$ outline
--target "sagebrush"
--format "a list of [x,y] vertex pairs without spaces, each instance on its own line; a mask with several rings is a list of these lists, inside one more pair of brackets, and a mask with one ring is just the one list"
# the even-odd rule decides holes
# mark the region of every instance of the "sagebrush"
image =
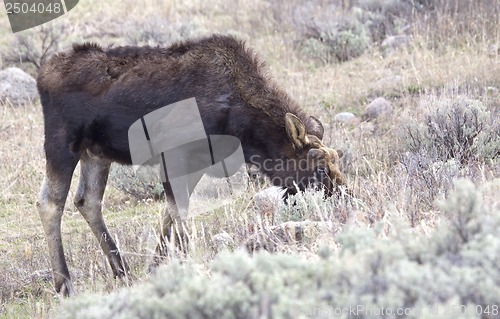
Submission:
[[438,161],[446,161],[453,159],[461,164],[465,164],[474,160],[479,161],[484,161],[496,158],[500,155],[500,125],[495,119],[495,115],[490,112],[481,101],[471,99],[465,96],[458,96],[451,98],[447,97],[443,98],[430,99],[425,107],[429,110],[429,114],[425,116],[425,121],[421,123],[414,121],[404,126],[403,140],[405,140],[409,151],[415,154],[424,154]]
[[[205,270],[193,263],[173,263],[159,270],[151,281],[106,295],[87,295],[65,301],[59,318],[263,318],[379,318],[382,307],[392,317],[417,318],[442,317],[455,307],[461,310],[454,313],[455,318],[499,318],[498,298],[500,271],[496,263],[500,256],[500,239],[496,234],[500,221],[498,207],[486,207],[481,200],[482,194],[469,180],[456,181],[454,191],[442,205],[443,210],[450,220],[443,219],[437,230],[429,236],[418,235],[403,221],[395,219],[388,223],[381,222],[373,228],[351,226],[336,237],[339,248],[323,247],[315,260],[304,260],[294,255],[260,253],[251,256],[244,252],[222,253]],[[357,311],[341,313],[344,308]]]

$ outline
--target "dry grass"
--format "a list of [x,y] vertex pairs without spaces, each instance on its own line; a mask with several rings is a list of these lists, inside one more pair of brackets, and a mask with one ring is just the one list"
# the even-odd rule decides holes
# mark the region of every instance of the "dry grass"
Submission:
[[[491,52],[491,46],[500,44],[499,30],[491,31],[486,23],[478,24],[472,32],[463,26],[449,26],[452,16],[440,11],[436,20],[442,42],[436,47],[436,29],[420,23],[415,30],[411,44],[386,56],[375,46],[357,59],[339,64],[327,64],[309,59],[300,49],[293,29],[280,25],[269,2],[180,0],[161,1],[149,0],[135,6],[135,1],[92,1],[82,2],[63,19],[74,28],[68,42],[82,38],[108,43],[123,43],[119,30],[130,23],[153,16],[167,17],[170,24],[194,21],[203,27],[204,33],[227,32],[239,35],[266,61],[275,80],[310,113],[320,117],[327,128],[326,137],[328,143],[347,151],[346,171],[349,181],[357,195],[356,201],[349,203],[340,201],[329,206],[321,205],[311,208],[313,218],[332,220],[340,228],[344,222],[369,225],[374,221],[398,215],[408,219],[418,231],[428,232],[442,216],[433,201],[446,195],[445,187],[437,189],[430,199],[430,190],[413,183],[409,174],[399,162],[401,154],[400,127],[410,119],[418,118],[422,111],[421,104],[428,96],[454,96],[458,93],[483,101],[495,115],[500,113],[500,54]],[[50,268],[42,228],[35,209],[35,204],[44,169],[43,144],[43,122],[39,101],[19,107],[0,105],[0,252],[0,318],[51,317],[59,302],[54,293],[51,281],[45,275]],[[148,277],[146,269],[153,255],[157,238],[155,228],[164,207],[161,202],[134,200],[109,186],[105,199],[105,217],[111,231],[132,267],[132,272],[138,282]],[[274,224],[256,212],[252,195],[258,188],[233,203],[208,214],[203,214],[190,221],[190,257],[202,264],[212,259],[217,252],[211,239],[216,233],[227,232],[238,246],[265,224]],[[108,265],[90,231],[72,203],[73,184],[63,222],[64,241],[68,260],[78,291],[110,291],[124,284],[113,279]],[[374,123],[375,133],[363,133],[359,128],[333,122],[334,113],[347,110],[361,115],[366,104],[376,96],[385,96],[395,105],[395,113]],[[466,168],[464,175],[479,185],[500,176],[499,160],[488,163],[478,163]],[[328,232],[310,242],[281,245],[278,250],[300,252],[304,258],[311,258],[317,250],[319,241],[335,241]],[[0,22],[0,57],[12,39],[6,17],[2,16]],[[499,7],[496,3],[494,19],[498,19]],[[448,42],[442,39],[446,36],[454,39]]]

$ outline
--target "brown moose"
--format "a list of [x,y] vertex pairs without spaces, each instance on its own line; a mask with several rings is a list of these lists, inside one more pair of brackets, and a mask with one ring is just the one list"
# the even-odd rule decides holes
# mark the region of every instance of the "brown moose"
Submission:
[[[286,188],[288,194],[292,194],[312,184],[322,187],[327,195],[332,195],[345,180],[338,168],[340,152],[322,145],[324,128],[318,119],[304,115],[298,105],[268,79],[263,66],[254,53],[240,41],[230,36],[214,35],[200,40],[180,42],[165,48],[139,47],[120,47],[104,49],[94,43],[75,44],[72,50],[54,56],[40,68],[37,83],[43,108],[45,133],[46,175],[42,185],[37,206],[48,244],[56,291],[67,295],[74,292],[64,254],[61,233],[61,218],[75,166],[80,162],[81,172],[74,203],[93,231],[108,259],[115,277],[124,277],[128,269],[106,227],[101,211],[102,201],[111,162],[131,164],[127,132],[132,123],[153,110],[195,96],[207,135],[216,134],[232,135],[240,140],[246,162],[258,165],[275,185]],[[173,224],[177,222],[167,210],[162,230],[162,238],[169,238]],[[171,188],[168,181],[164,185],[167,201],[173,201]],[[157,250],[161,254],[166,253],[162,242]]]

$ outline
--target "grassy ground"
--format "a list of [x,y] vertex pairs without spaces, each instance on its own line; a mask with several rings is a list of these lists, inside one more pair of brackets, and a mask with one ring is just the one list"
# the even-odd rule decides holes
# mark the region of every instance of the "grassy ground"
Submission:
[[[435,180],[429,184],[419,184],[400,161],[405,149],[402,128],[407,122],[419,119],[428,111],[429,99],[464,96],[481,101],[493,116],[500,115],[500,54],[498,50],[500,32],[491,32],[485,24],[463,33],[458,22],[454,29],[443,14],[432,30],[424,24],[411,32],[412,40],[408,45],[388,54],[375,43],[359,57],[343,63],[327,63],[304,53],[299,31],[279,17],[278,12],[287,12],[291,5],[276,8],[271,2],[255,1],[167,1],[147,0],[138,5],[135,1],[84,1],[60,20],[68,26],[61,39],[61,48],[81,39],[98,41],[104,44],[130,42],[136,30],[158,17],[166,18],[165,34],[170,27],[182,24],[189,31],[178,31],[177,35],[202,35],[216,32],[236,34],[245,40],[266,62],[274,79],[311,114],[320,118],[326,126],[326,143],[347,151],[345,170],[350,184],[357,194],[357,201],[349,204],[339,202],[305,208],[312,213],[301,219],[328,219],[340,227],[347,222],[369,227],[372,222],[394,214],[407,218],[417,230],[426,233],[443,217],[433,201],[447,195],[448,186]],[[52,288],[46,243],[35,207],[35,203],[44,172],[43,142],[43,122],[39,101],[22,106],[0,105],[0,270],[0,318],[52,317],[60,301]],[[157,239],[155,228],[163,209],[162,202],[135,199],[109,186],[105,198],[105,217],[111,232],[118,242],[139,282],[148,277],[146,269],[153,256]],[[63,234],[66,253],[77,291],[111,291],[124,284],[112,278],[108,264],[85,222],[72,204],[73,184],[63,222]],[[202,265],[217,254],[211,240],[213,235],[225,231],[240,245],[260,225],[266,222],[255,207],[253,190],[232,204],[191,220],[191,257]],[[394,111],[391,115],[370,123],[355,125],[340,124],[332,119],[337,112],[348,111],[360,116],[368,102],[381,95],[392,103]],[[478,186],[499,177],[500,166],[497,159],[471,163],[458,175],[472,179]],[[6,15],[0,15],[0,66],[4,68],[13,64],[4,58],[9,51],[15,50]],[[281,246],[278,250],[299,252],[305,259],[314,256],[320,240],[325,240],[325,235],[307,243]],[[498,192],[486,192],[486,202],[498,203]],[[493,19],[497,26],[500,6],[496,4]],[[373,132],[363,131],[363,125],[372,125]],[[30,66],[23,65],[32,75],[36,70]]]

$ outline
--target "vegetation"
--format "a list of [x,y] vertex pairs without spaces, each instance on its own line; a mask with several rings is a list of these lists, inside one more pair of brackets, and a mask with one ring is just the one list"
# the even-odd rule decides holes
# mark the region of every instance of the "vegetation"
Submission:
[[349,227],[335,238],[338,248],[324,246],[319,248],[319,254],[314,261],[306,260],[295,254],[277,254],[259,253],[251,257],[246,252],[222,253],[203,270],[192,261],[182,264],[175,262],[158,270],[151,281],[104,295],[86,295],[64,302],[60,318],[261,318],[309,318],[313,317],[336,318],[379,318],[381,311],[393,318],[399,314],[407,318],[440,318],[449,313],[465,318],[495,318],[499,316],[498,299],[500,269],[496,266],[500,253],[500,238],[496,235],[500,222],[500,213],[497,209],[489,210],[482,204],[482,194],[468,180],[459,180],[448,200],[442,204],[442,210],[450,218],[429,235],[418,234],[403,220],[397,218],[376,222],[373,228]]
[[[500,77],[500,3],[494,0],[390,0],[344,0],[170,1],[147,0],[139,6],[132,0],[81,1],[66,15],[40,27],[13,36],[6,17],[0,18],[0,68],[17,66],[35,76],[38,65],[56,51],[70,47],[73,41],[95,41],[105,45],[166,45],[180,39],[214,33],[231,33],[245,40],[267,64],[272,76],[307,112],[320,118],[325,126],[325,144],[344,150],[343,169],[355,194],[354,198],[333,197],[326,200],[314,190],[292,197],[288,204],[263,205],[253,196],[269,184],[250,185],[250,191],[235,198],[232,203],[208,212],[200,210],[198,215],[189,220],[189,255],[172,254],[154,276],[146,272],[158,240],[156,228],[164,208],[161,189],[150,177],[157,172],[114,167],[104,200],[105,218],[136,279],[130,284],[113,279],[106,259],[92,233],[71,202],[76,185],[72,187],[63,222],[64,244],[78,297],[62,301],[54,294],[45,240],[35,205],[44,170],[42,113],[38,101],[17,107],[0,104],[0,318],[191,317],[262,318],[355,318],[350,314],[336,314],[337,309],[358,305],[370,309],[412,309],[402,318],[500,318],[494,307],[498,305],[499,216],[500,170]],[[390,102],[393,110],[384,117],[346,124],[334,121],[335,114],[347,111],[361,116],[368,102],[382,96]],[[361,318],[383,317],[377,312],[357,316]]]

